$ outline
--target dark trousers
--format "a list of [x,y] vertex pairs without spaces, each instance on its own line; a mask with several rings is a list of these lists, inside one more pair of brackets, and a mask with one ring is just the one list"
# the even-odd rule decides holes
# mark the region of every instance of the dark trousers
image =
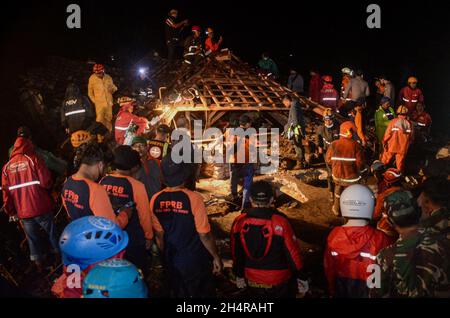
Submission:
[[168,275],[171,289],[172,297],[179,298],[211,298],[215,296],[214,278],[210,270],[199,270],[194,273],[190,273],[189,275],[183,275],[178,271],[174,269],[168,269],[167,273]]
[[296,153],[297,159],[299,162],[303,162],[304,160],[304,156],[305,150],[301,139],[297,141],[295,139],[291,141],[294,146],[295,151]]
[[246,164],[230,164],[230,175],[231,193],[233,196],[237,196],[237,190],[239,181],[242,177],[243,181],[243,195],[242,208],[249,203],[250,193],[250,188],[253,182],[254,170],[253,164],[250,163]]
[[145,245],[140,245],[136,246],[128,246],[126,249],[125,258],[132,263],[143,272],[144,277],[146,277],[148,273],[148,261],[147,263],[148,254],[145,248]]

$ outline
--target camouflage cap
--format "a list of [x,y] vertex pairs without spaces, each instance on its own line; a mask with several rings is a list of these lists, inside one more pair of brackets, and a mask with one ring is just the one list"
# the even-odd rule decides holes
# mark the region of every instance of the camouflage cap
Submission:
[[391,223],[400,227],[405,227],[414,225],[418,222],[420,218],[421,212],[414,200],[413,196],[410,191],[402,190],[398,190],[388,195],[384,200],[384,207],[387,212],[388,218]]

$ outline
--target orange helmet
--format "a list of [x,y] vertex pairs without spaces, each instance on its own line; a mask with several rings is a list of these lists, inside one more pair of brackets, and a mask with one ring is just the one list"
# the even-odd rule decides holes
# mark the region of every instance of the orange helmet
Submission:
[[200,32],[201,30],[202,29],[198,26],[192,26],[192,29],[190,30]]
[[104,72],[104,65],[100,64],[95,64],[93,67],[93,72],[97,74]]
[[407,84],[417,84],[418,81],[416,77],[409,77],[407,82],[409,83]]
[[400,105],[397,109],[396,113],[398,114],[396,115],[407,115],[409,110],[408,109],[406,106],[402,105]]
[[353,135],[353,133],[355,130],[355,126],[353,122],[349,121],[346,121],[342,123],[340,127],[340,136],[350,139]]
[[327,83],[331,83],[333,81],[332,76],[328,75],[326,75],[322,77],[323,81]]
[[393,168],[388,168],[383,175],[383,177],[384,181],[388,184],[392,184],[397,182],[401,179],[402,175],[400,170]]

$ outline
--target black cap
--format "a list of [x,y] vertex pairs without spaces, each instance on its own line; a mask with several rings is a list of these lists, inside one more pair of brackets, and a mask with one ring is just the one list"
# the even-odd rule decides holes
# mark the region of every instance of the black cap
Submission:
[[176,164],[172,159],[171,154],[167,154],[161,161],[161,168],[163,177],[166,185],[170,187],[174,187],[182,185],[192,173],[189,165],[182,162]]
[[17,133],[17,137],[21,137],[29,139],[31,139],[31,131],[28,127],[24,126],[20,126],[22,127],[19,127]]
[[269,182],[265,181],[258,181],[254,183],[253,183],[250,190],[250,196],[252,200],[258,203],[268,203],[274,196],[272,185]]
[[113,153],[114,157],[113,164],[116,169],[123,170],[130,170],[139,165],[141,161],[139,153],[131,148],[131,147],[126,145],[122,145],[114,149]]

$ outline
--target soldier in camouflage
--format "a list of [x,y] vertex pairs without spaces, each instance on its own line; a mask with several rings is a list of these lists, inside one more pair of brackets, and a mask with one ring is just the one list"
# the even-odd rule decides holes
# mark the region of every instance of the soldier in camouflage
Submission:
[[380,285],[376,288],[371,289],[371,297],[450,297],[450,262],[447,240],[433,230],[419,227],[421,212],[410,192],[403,190],[399,190],[386,197],[385,202],[389,222],[393,225],[400,235],[399,240],[394,244],[382,250],[377,257],[377,263],[380,267],[381,273]]

